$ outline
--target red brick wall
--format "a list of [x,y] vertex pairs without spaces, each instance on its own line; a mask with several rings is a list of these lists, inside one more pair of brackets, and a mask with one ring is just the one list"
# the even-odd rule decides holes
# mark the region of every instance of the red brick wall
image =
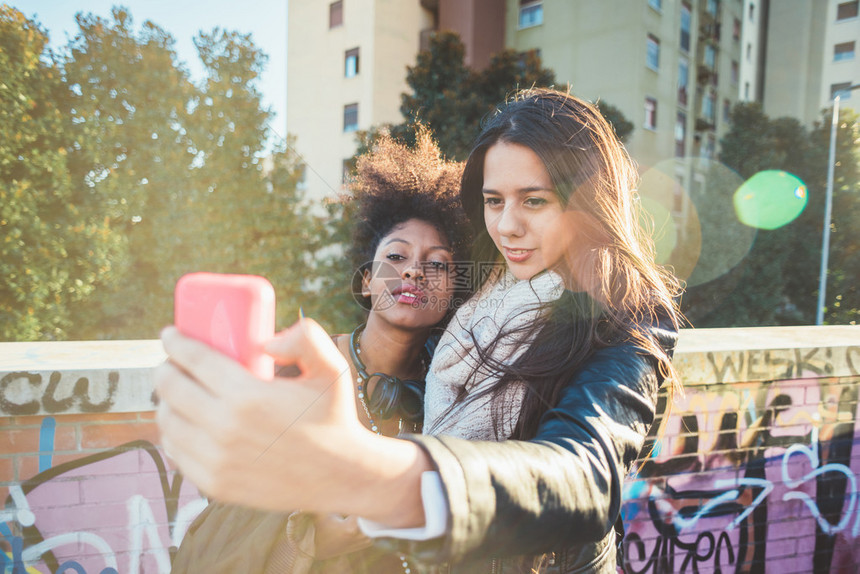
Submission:
[[[158,448],[158,435],[153,412],[76,414],[0,418],[0,493],[6,502],[5,530],[2,537],[8,562],[24,558],[26,550],[46,541],[46,552],[32,563],[40,572],[52,572],[64,564],[73,569],[76,564],[88,572],[110,572],[113,567],[119,572],[169,572],[171,547],[180,539],[188,522],[202,508],[199,494],[191,484],[184,483]],[[15,551],[9,537],[21,540],[21,547]],[[32,515],[21,514],[21,506]]]
[[[684,332],[675,359],[687,389],[668,415],[665,435],[634,478],[625,482],[623,513],[627,528],[625,546],[628,573],[718,572],[839,573],[860,571],[860,428],[860,328],[827,328],[706,330]],[[8,344],[0,344],[0,491],[7,503],[0,513],[0,564],[24,563],[40,572],[56,572],[62,565],[69,571],[168,574],[171,549],[180,542],[188,523],[205,504],[196,489],[182,479],[159,449],[151,399],[151,384],[139,359],[146,342],[126,342],[131,360],[123,362],[114,348],[105,353],[76,347],[71,354],[61,343],[47,344],[31,369],[32,351],[18,347],[22,360],[3,369]],[[51,356],[81,355],[97,366],[86,372],[50,362]],[[39,404],[40,414],[19,417],[3,411]],[[111,405],[107,412],[86,414],[79,412],[94,405]],[[92,384],[86,393],[76,385],[85,376]],[[154,364],[163,359],[154,351],[143,363]]]

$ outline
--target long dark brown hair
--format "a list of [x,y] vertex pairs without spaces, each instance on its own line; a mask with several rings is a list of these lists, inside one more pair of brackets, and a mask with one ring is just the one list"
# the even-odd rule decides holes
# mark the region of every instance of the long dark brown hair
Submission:
[[[668,353],[654,337],[651,328],[659,325],[677,330],[679,321],[676,299],[681,290],[675,277],[655,263],[653,242],[640,224],[639,204],[635,191],[638,172],[609,124],[594,106],[567,93],[548,89],[528,89],[517,94],[488,119],[466,163],[461,184],[461,199],[476,236],[473,259],[479,264],[503,261],[487,231],[483,213],[483,183],[484,159],[489,148],[498,143],[517,144],[531,149],[543,162],[569,219],[569,236],[557,239],[565,246],[564,262],[566,291],[559,300],[546,304],[540,320],[515,332],[503,328],[493,343],[478,350],[481,377],[492,371],[499,380],[478,394],[462,395],[451,409],[489,394],[496,398],[503,395],[507,385],[521,381],[527,388],[513,436],[500,438],[530,439],[536,435],[541,416],[558,401],[562,390],[598,348],[632,342],[656,359],[659,378],[670,383],[670,392],[682,389]],[[504,357],[494,357],[494,350],[501,340],[511,341],[516,336],[529,347],[513,364],[506,364]],[[503,401],[494,401],[497,409]]]

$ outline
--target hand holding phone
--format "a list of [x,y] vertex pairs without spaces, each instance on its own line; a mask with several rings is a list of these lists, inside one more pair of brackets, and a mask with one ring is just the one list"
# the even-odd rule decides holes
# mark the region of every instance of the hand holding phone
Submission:
[[271,283],[262,276],[197,272],[185,275],[178,281],[175,289],[174,312],[174,323],[182,334],[199,340],[235,359],[260,378],[271,380],[274,375],[274,359],[263,351],[264,344],[273,338],[275,329],[275,294]]

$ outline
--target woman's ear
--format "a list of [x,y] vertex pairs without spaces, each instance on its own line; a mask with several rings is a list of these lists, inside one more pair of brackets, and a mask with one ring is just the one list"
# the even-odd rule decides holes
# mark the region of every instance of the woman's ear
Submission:
[[361,286],[362,284],[361,292],[362,296],[367,297],[371,297],[371,292],[369,284],[371,277],[371,269],[366,269],[362,271],[362,277]]

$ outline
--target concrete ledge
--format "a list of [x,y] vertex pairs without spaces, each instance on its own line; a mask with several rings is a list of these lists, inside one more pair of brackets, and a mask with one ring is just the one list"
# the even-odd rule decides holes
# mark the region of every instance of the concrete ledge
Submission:
[[847,377],[860,375],[860,326],[798,326],[722,329],[688,329],[682,331],[674,361],[684,380],[685,387],[708,384],[829,377]]
[[[0,343],[0,416],[44,415],[112,412],[144,412],[153,410],[151,370],[166,358],[158,340],[137,341],[19,342]],[[805,326],[732,329],[689,329],[682,331],[675,361],[687,387],[710,384],[829,377],[851,377],[860,375],[860,326]]]
[[119,412],[138,412],[154,410],[151,370],[166,358],[160,340],[129,341],[24,342],[0,343],[0,416],[44,415]]

